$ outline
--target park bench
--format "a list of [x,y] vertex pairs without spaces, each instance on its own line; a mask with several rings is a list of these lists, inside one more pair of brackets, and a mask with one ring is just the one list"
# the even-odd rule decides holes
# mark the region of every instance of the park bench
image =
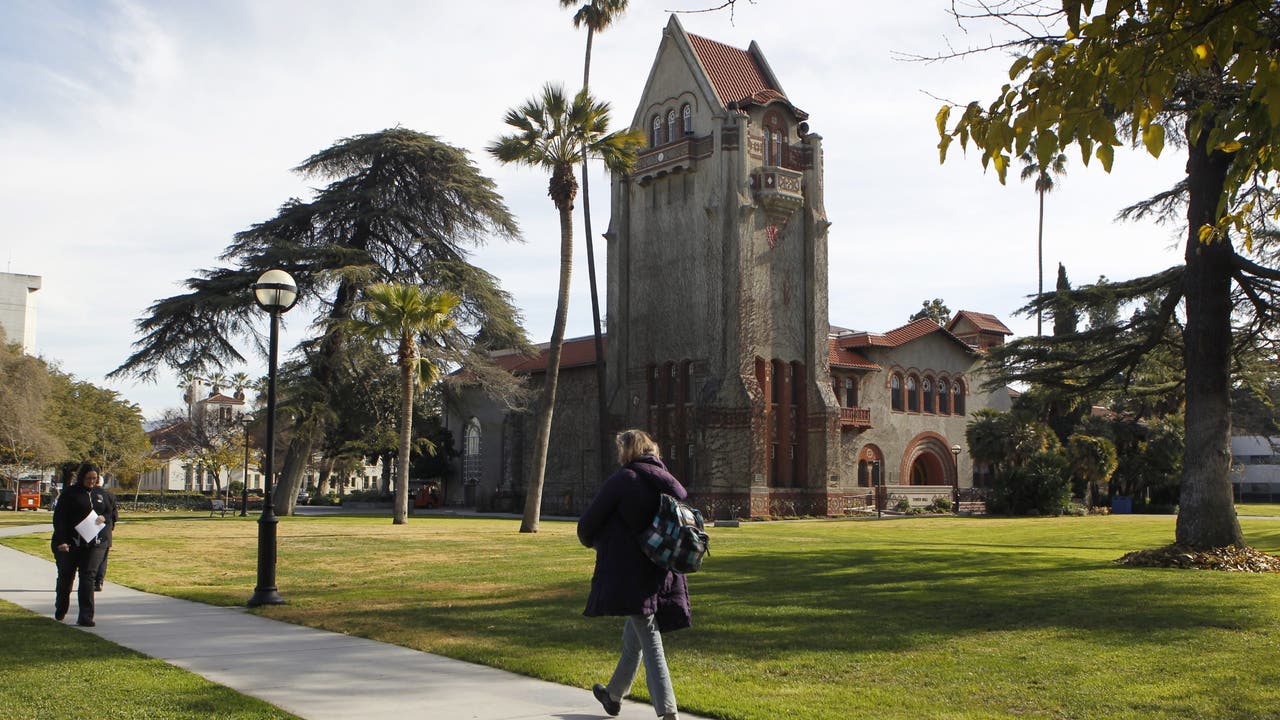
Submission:
[[215,514],[220,514],[220,516],[225,516],[228,511],[233,509],[222,498],[213,498],[211,501],[211,517]]

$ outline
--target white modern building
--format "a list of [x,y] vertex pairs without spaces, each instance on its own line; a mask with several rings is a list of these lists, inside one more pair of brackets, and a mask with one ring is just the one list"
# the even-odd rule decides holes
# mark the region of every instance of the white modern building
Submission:
[[0,325],[3,329],[7,342],[21,344],[23,353],[34,356],[36,349],[36,292],[41,289],[42,280],[40,276],[9,273],[0,273]]
[[1273,502],[1280,498],[1280,450],[1280,437],[1250,436],[1241,436],[1231,437],[1232,459],[1231,480],[1237,501]]

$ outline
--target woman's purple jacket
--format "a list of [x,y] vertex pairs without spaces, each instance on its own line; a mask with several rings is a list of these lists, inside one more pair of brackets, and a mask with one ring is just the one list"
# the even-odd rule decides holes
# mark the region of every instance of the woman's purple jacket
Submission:
[[682,500],[687,497],[687,491],[668,471],[659,459],[646,455],[621,468],[608,479],[579,520],[577,531],[581,544],[596,549],[596,562],[584,616],[656,615],[659,630],[666,632],[690,627],[691,613],[685,576],[658,568],[641,552],[638,534],[650,524],[658,508],[660,491]]

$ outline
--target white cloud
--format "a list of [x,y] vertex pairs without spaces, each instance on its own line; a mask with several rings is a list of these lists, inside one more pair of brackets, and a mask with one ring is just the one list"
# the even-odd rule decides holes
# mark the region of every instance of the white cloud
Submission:
[[[359,6],[333,1],[187,3],[182,2],[19,2],[0,29],[0,96],[14,99],[0,114],[0,257],[13,271],[42,275],[37,347],[69,371],[95,382],[129,355],[135,318],[200,268],[213,266],[234,233],[271,216],[283,201],[321,183],[292,176],[289,169],[338,138],[403,124],[468,149],[481,170],[494,179],[523,226],[527,245],[490,244],[475,256],[514,296],[536,341],[548,337],[554,304],[558,234],[543,175],[496,164],[482,149],[503,131],[501,115],[551,81],[578,84],[584,37],[551,2],[483,0],[467,3],[372,0]],[[930,53],[958,36],[940,0],[916,0],[875,6],[832,0],[760,0],[740,6],[732,24],[725,13],[682,16],[686,29],[742,48],[757,39],[792,100],[811,114],[811,127],[825,138],[827,208],[831,219],[831,318],[836,324],[882,330],[904,322],[925,298],[942,297],[952,307],[994,312],[1024,333],[1035,321],[1008,317],[1035,288],[1035,195],[1013,177],[1005,189],[956,148],[948,165],[938,166],[933,121],[938,102],[922,91],[958,100],[987,97],[1004,81],[1005,57],[981,57],[961,63],[926,64],[895,61],[890,51]],[[1109,176],[1072,158],[1068,176],[1047,202],[1046,284],[1062,260],[1076,283],[1153,271],[1178,262],[1166,228],[1112,223],[1116,209],[1166,187],[1182,168],[1174,156],[1158,162],[1126,153]],[[635,0],[623,22],[596,38],[592,90],[615,105],[615,123],[629,121],[671,9],[707,6],[704,0]],[[178,401],[171,373],[155,385],[114,385],[153,416]],[[569,334],[590,332],[584,249],[578,237]],[[607,178],[593,175],[595,229],[608,226]],[[304,330],[300,317],[290,326],[290,338]]]

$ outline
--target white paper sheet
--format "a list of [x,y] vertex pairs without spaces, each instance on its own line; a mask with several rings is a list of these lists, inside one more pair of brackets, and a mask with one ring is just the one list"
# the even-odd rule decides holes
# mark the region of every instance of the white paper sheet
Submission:
[[78,523],[75,529],[78,533],[86,542],[90,542],[94,540],[104,526],[104,524],[98,524],[97,520],[99,516],[92,508],[85,519]]

